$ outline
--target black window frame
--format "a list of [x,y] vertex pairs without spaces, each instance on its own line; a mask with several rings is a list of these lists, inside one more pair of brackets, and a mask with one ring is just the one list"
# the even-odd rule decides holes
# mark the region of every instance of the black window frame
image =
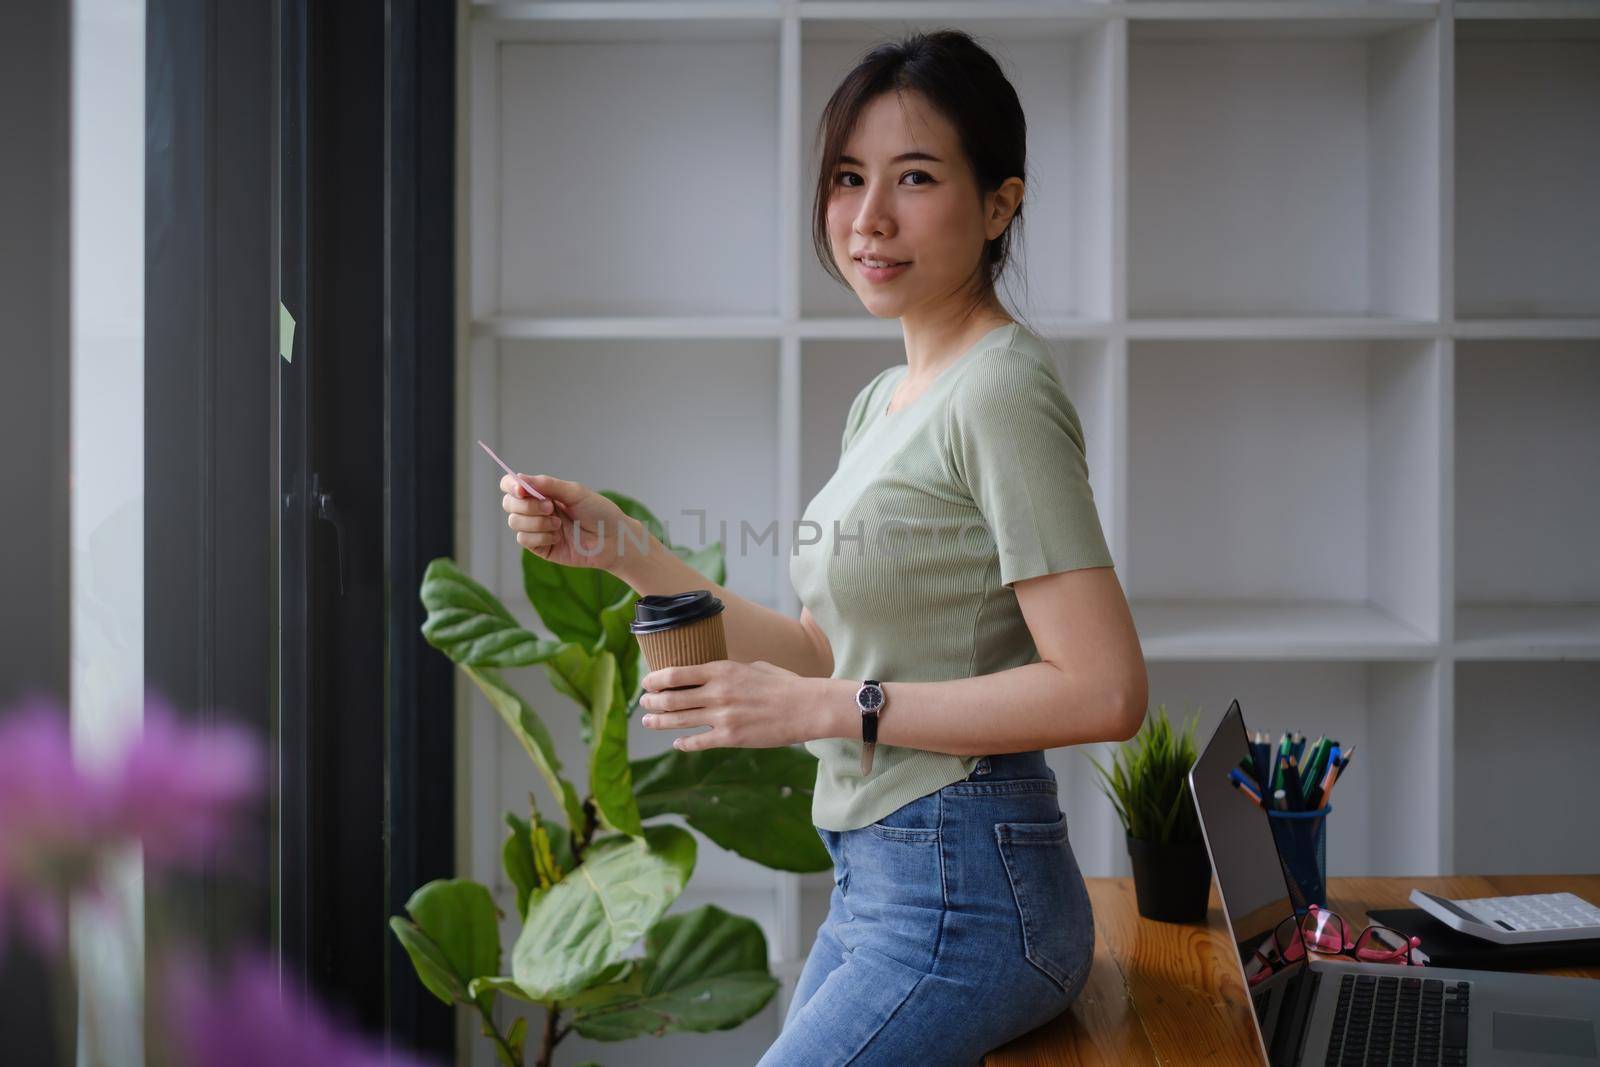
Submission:
[[[210,875],[195,890],[197,928],[216,944],[242,932],[278,946],[286,970],[302,976],[344,1015],[406,1047],[451,1056],[455,1014],[424,991],[386,926],[419,884],[454,873],[454,667],[423,642],[417,589],[429,559],[453,553],[455,29],[454,4],[421,0],[362,0],[323,6],[304,0],[149,0],[147,9],[146,220],[146,679],[184,710],[202,718],[225,713],[275,737],[276,803],[256,861],[258,893]],[[297,320],[290,361],[278,357],[275,328],[280,298]]]

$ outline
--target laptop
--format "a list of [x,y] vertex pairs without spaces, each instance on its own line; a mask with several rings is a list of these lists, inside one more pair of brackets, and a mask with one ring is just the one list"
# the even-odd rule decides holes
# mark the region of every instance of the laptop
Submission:
[[[1230,933],[1239,949],[1239,974],[1254,1005],[1252,1022],[1268,1067],[1311,1065],[1443,1065],[1566,1067],[1600,1063],[1600,980],[1361,962],[1345,957],[1307,958],[1302,940],[1291,961],[1274,952],[1266,967],[1258,950],[1275,946],[1274,931],[1293,912],[1288,881],[1264,810],[1229,784],[1228,773],[1248,755],[1248,734],[1237,700],[1229,708],[1188,775]],[[1353,938],[1365,924],[1365,916],[1346,915]]]

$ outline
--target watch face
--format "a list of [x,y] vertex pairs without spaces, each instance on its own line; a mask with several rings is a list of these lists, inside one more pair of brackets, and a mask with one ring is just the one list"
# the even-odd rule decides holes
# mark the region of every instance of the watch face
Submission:
[[859,691],[857,698],[859,707],[864,711],[873,711],[882,707],[884,700],[882,690],[876,686],[866,686]]

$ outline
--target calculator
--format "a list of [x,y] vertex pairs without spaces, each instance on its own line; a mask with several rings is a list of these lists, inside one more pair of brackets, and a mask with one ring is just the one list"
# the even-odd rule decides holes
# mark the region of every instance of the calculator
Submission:
[[1499,944],[1515,945],[1548,942],[1600,939],[1600,908],[1571,893],[1525,894],[1509,896],[1451,900],[1414,889],[1409,896],[1413,903],[1452,929]]

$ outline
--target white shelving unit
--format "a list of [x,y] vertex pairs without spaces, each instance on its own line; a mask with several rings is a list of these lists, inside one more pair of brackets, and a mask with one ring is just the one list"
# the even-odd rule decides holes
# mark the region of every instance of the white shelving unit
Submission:
[[[1600,1],[1183,0],[899,2],[895,0],[617,0],[463,5],[461,68],[460,560],[532,625],[493,472],[471,442],[482,436],[512,461],[639,497],[692,545],[701,508],[738,592],[797,618],[800,606],[787,579],[792,524],[834,467],[847,402],[870,376],[903,358],[898,323],[873,319],[814,262],[809,225],[817,116],[839,78],[870,45],[917,28],[962,27],[988,45],[1017,85],[1030,125],[1027,222],[1007,302],[1049,341],[1084,425],[1097,504],[1145,644],[1153,704],[1202,709],[1202,733],[1236,697],[1253,727],[1334,733],[1360,750],[1328,830],[1332,873],[1549,870],[1600,863],[1595,844],[1549,813],[1581,806],[1577,785],[1600,736],[1600,292]],[[762,923],[783,990],[761,1017],[732,1032],[607,1047],[568,1039],[562,1061],[752,1063],[775,1035],[831,886],[830,876],[771,873],[701,840],[699,867],[677,909],[712,900]],[[511,899],[499,870],[500,813],[542,788],[471,685],[462,685],[462,868]],[[1049,752],[1086,874],[1126,873],[1121,831],[1079,752]],[[570,704],[527,670],[512,677],[547,718],[569,767],[586,763]],[[776,520],[779,540],[739,545],[741,520],[756,534]],[[638,730],[636,752],[665,751],[670,738]]]

